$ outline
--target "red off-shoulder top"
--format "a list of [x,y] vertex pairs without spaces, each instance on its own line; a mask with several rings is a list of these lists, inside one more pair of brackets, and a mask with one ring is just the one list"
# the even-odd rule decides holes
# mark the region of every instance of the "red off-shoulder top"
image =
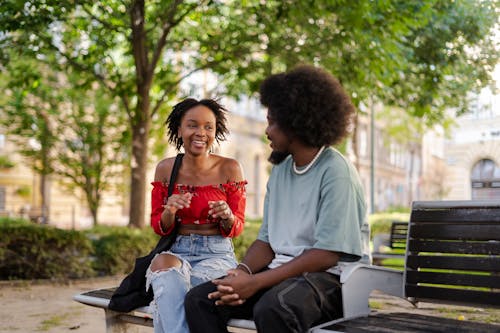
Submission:
[[[191,201],[190,207],[178,210],[175,217],[183,224],[200,224],[219,223],[208,214],[209,209],[208,205],[208,201],[215,201],[222,200],[227,202],[234,215],[235,219],[233,226],[229,232],[220,227],[221,234],[225,237],[237,237],[243,230],[246,199],[246,187],[247,181],[241,181],[237,182],[231,182],[226,184],[197,186],[179,184],[175,184],[173,194],[181,194],[189,192],[193,195]],[[160,235],[165,235],[170,233],[173,229],[173,224],[168,230],[163,231],[160,225],[161,214],[167,201],[168,193],[168,184],[160,181],[151,182],[153,186],[151,198],[152,202],[151,221],[151,225],[155,232]]]

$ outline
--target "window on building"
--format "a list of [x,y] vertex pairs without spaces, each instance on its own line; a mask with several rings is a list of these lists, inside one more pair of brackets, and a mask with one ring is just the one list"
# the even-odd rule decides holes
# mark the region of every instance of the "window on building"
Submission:
[[500,199],[500,168],[492,159],[482,159],[473,166],[471,173],[471,192],[472,200],[487,200]]

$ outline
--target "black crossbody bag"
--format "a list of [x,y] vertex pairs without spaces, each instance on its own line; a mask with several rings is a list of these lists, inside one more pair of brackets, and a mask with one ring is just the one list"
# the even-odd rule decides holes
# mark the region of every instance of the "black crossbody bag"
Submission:
[[[133,271],[123,279],[119,286],[115,291],[112,296],[109,303],[108,308],[114,311],[123,312],[129,312],[139,307],[148,305],[153,299],[153,292],[151,287],[147,292],[145,287],[146,283],[146,271],[155,255],[162,252],[170,249],[177,237],[178,223],[175,223],[174,230],[169,234],[161,237],[154,249],[147,255],[136,259]],[[170,197],[173,191],[174,185],[182,160],[184,154],[177,154],[170,177],[168,188],[168,197]]]

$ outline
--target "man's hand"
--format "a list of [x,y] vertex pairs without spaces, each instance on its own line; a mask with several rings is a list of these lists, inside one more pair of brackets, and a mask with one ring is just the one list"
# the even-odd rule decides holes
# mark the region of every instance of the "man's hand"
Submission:
[[233,269],[228,271],[228,275],[221,279],[217,279],[212,281],[217,287],[217,291],[209,294],[207,298],[216,300],[215,305],[229,305],[234,306],[243,304],[248,297],[250,297],[258,291],[255,285],[254,277],[241,269]]

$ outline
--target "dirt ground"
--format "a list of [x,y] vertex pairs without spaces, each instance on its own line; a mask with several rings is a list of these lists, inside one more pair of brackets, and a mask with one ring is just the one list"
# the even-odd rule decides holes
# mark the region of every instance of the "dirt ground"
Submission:
[[[72,296],[78,293],[94,289],[116,286],[120,282],[122,277],[107,277],[94,279],[74,281],[66,283],[53,283],[45,281],[28,282],[24,281],[0,281],[0,333],[23,333],[40,332],[59,333],[64,332],[87,333],[94,333],[105,332],[104,310],[84,305],[72,300]],[[372,308],[379,312],[395,311],[402,312],[409,311],[464,320],[470,320],[500,324],[500,310],[445,306],[445,305],[420,304],[417,309],[410,304],[400,299],[378,293],[374,293],[370,301]],[[148,327],[134,326],[137,333],[152,333],[153,329]]]

